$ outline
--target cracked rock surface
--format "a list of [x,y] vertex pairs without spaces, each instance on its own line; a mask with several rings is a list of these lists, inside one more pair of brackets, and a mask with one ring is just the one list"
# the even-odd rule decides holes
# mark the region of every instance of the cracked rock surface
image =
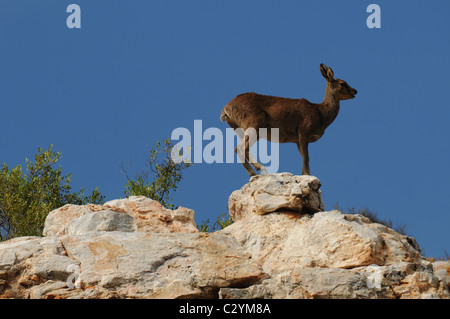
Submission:
[[385,226],[374,223],[361,215],[346,215],[336,211],[324,211],[318,178],[310,176],[299,176],[283,173],[251,177],[250,182],[230,196],[230,213],[234,221],[232,225],[214,233],[202,233],[197,230],[193,210],[181,207],[175,210],[166,209],[159,203],[148,198],[132,196],[126,199],[113,200],[102,205],[66,205],[48,214],[43,237],[19,237],[0,243],[0,298],[241,298],[449,298],[448,283],[449,262],[432,263],[424,259],[414,238],[402,235]]

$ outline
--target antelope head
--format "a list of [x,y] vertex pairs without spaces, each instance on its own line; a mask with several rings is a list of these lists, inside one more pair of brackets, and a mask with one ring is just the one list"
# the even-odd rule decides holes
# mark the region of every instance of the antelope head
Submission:
[[334,78],[334,73],[332,69],[328,67],[323,64],[320,65],[320,70],[323,76],[327,81],[327,90],[330,90],[329,94],[330,93],[338,98],[338,100],[342,100],[353,99],[357,93],[357,90],[351,87],[343,80]]

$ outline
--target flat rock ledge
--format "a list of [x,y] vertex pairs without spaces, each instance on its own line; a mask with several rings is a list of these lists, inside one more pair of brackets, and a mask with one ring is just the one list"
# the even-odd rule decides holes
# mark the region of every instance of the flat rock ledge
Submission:
[[326,211],[321,197],[319,180],[311,176],[295,176],[287,173],[253,176],[249,182],[230,196],[229,207],[234,223],[223,230],[212,233],[199,232],[195,223],[193,210],[181,207],[175,210],[166,209],[159,203],[148,198],[133,196],[108,202],[103,205],[66,205],[49,213],[42,237],[19,237],[0,243],[0,298],[31,298],[35,299],[82,298],[344,298],[450,298],[449,285],[450,262],[443,261],[431,263],[422,256],[415,238],[402,235],[385,226],[374,223],[361,215],[347,215],[337,211]]

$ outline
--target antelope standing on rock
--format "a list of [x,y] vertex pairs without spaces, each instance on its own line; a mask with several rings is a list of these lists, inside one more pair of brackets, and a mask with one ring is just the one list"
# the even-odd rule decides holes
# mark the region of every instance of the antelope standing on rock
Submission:
[[[220,118],[223,121],[227,122],[229,126],[235,130],[240,128],[245,131],[253,127],[256,131],[256,138],[251,139],[248,134],[239,137],[240,142],[234,151],[239,155],[239,150],[244,149],[244,157],[241,161],[250,176],[258,175],[250,165],[250,161],[256,170],[266,173],[265,167],[251,157],[250,148],[260,137],[271,141],[270,128],[279,128],[279,143],[296,143],[303,159],[302,175],[310,175],[308,148],[308,144],[320,139],[329,125],[334,121],[338,114],[341,100],[353,99],[358,91],[351,87],[343,80],[335,79],[332,69],[321,63],[320,70],[327,82],[327,86],[323,102],[318,104],[312,103],[305,99],[293,99],[250,93],[241,94],[232,99],[223,109]],[[261,136],[259,128],[267,128],[268,136]]]

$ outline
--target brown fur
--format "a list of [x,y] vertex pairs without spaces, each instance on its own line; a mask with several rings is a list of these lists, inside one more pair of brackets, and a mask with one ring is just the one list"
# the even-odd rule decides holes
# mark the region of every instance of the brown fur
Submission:
[[[270,133],[270,128],[279,128],[279,143],[285,143],[289,142],[296,143],[303,159],[302,174],[310,176],[308,148],[309,143],[317,141],[324,134],[325,130],[334,120],[339,112],[340,100],[353,99],[358,92],[352,88],[343,80],[335,79],[332,69],[320,64],[320,71],[327,81],[327,86],[323,102],[319,104],[312,103],[305,99],[294,99],[250,93],[240,94],[233,99],[223,108],[220,119],[228,123],[231,128],[235,129],[241,127],[244,131],[250,128],[267,128],[269,134],[266,139],[271,140]],[[245,158],[244,167],[251,176],[256,174],[249,164],[250,139],[246,136],[239,144],[235,151],[240,147],[245,147]],[[258,171],[265,168],[257,162],[252,164]]]

